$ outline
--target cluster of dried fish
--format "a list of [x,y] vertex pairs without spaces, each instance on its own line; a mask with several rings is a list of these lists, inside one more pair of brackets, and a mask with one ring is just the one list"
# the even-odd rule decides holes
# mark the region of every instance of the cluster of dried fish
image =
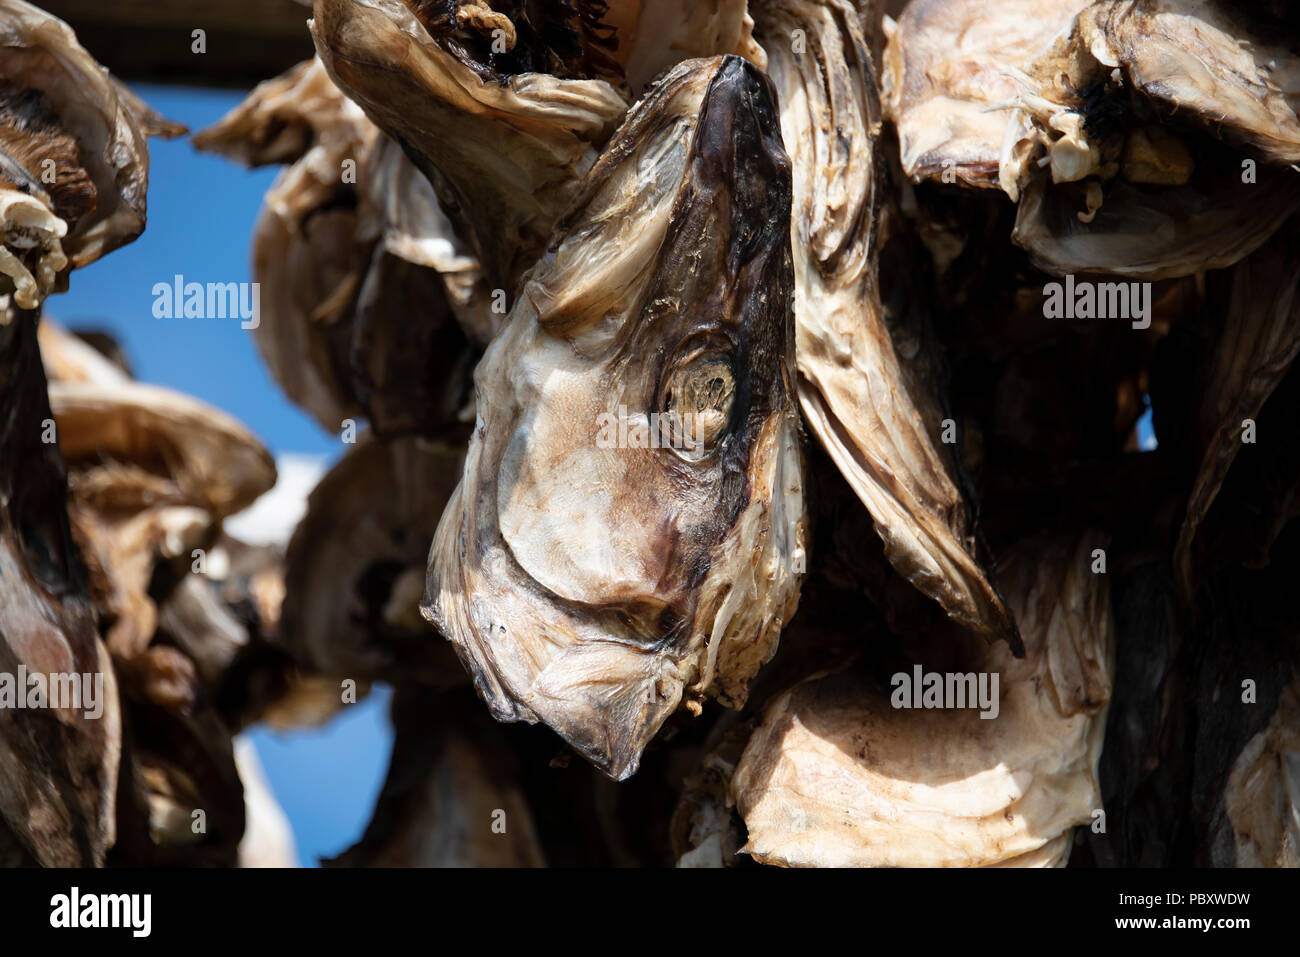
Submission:
[[12,865],[233,864],[282,847],[283,830],[262,830],[259,847],[245,843],[245,801],[267,793],[246,757],[240,762],[254,787],[245,793],[235,755],[232,724],[218,712],[222,683],[242,647],[273,632],[283,585],[279,558],[223,539],[222,519],[244,508],[275,483],[273,459],[247,430],[217,410],[177,392],[134,382],[110,340],[75,337],[40,316],[43,299],[68,283],[69,272],[134,239],[144,227],[149,162],[145,137],[185,131],[153,113],[91,58],[64,23],[23,2],[3,2],[0,9],[5,44],[0,53],[0,201],[6,210],[0,266],[7,278],[0,304],[0,385],[4,427],[0,443],[0,814],[0,862]]
[[[81,728],[28,795],[0,794],[8,826],[40,860],[231,861],[244,816],[230,735],[257,720],[284,727],[323,720],[378,681],[394,686],[395,752],[370,827],[335,865],[628,864],[834,866],[1296,865],[1300,851],[1300,635],[1286,588],[1299,567],[1300,379],[1290,370],[1300,344],[1300,26],[1281,3],[1184,0],[1022,3],[991,0],[721,0],[653,5],[636,0],[316,0],[310,25],[318,56],[261,86],[195,144],[249,165],[283,164],[254,233],[254,270],[263,290],[257,345],[284,392],[350,445],[317,487],[283,556],[239,545],[220,524],[274,481],[258,443],[218,412],[138,384],[80,341],[41,326],[50,385],[31,367],[34,299],[56,288],[88,214],[62,194],[44,203],[38,243],[5,238],[15,263],[8,388],[30,429],[52,408],[60,446],[5,433],[31,464],[6,476],[9,561],[27,583],[0,608],[0,652],[35,662],[39,650],[20,628],[35,602],[60,626],[65,659],[110,658],[122,719]],[[48,807],[85,821],[87,850],[53,847],[37,823]],[[29,138],[48,128],[10,100],[11,127]],[[217,836],[192,841],[182,825],[203,807]],[[115,86],[132,129],[162,129]],[[1139,446],[1148,408],[1159,448]]]

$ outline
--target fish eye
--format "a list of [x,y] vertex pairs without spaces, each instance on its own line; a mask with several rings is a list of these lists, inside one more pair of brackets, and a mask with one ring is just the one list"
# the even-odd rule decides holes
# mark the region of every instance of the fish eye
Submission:
[[728,361],[714,357],[698,357],[678,365],[669,376],[664,387],[660,407],[664,413],[666,434],[670,437],[669,447],[680,456],[690,461],[700,460],[711,453],[724,433],[731,416],[735,390],[734,376]]

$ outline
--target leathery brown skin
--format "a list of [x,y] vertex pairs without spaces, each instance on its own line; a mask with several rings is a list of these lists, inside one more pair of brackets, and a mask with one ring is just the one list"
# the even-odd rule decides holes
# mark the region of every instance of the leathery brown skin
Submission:
[[89,717],[89,708],[48,708],[15,710],[0,707],[0,862],[62,866],[100,866],[115,837],[115,798],[122,739],[116,680],[108,652],[96,634],[94,616],[66,513],[67,483],[65,467],[57,445],[41,441],[47,423],[52,420],[37,342],[35,313],[16,312],[0,328],[0,426],[0,673],[16,676],[20,664],[30,673],[102,676],[100,717]]
[[[939,604],[951,618],[992,640],[1005,640],[1017,654],[1023,645],[997,586],[992,562],[979,540],[974,504],[964,494],[949,448],[941,439],[944,427],[938,395],[917,371],[922,363],[897,349],[885,320],[877,272],[884,174],[880,158],[880,105],[866,38],[855,8],[845,0],[768,0],[753,4],[760,37],[768,51],[768,71],[780,94],[782,130],[793,160],[793,248],[799,396],[806,422],[873,518],[891,564],[908,581]],[[796,52],[790,37],[803,35],[804,52]]]
[[543,72],[506,77],[475,60],[467,48],[446,35],[433,36],[413,9],[399,0],[315,0],[311,30],[320,57],[334,82],[387,134],[399,143],[436,188],[441,206],[482,265],[490,283],[513,294],[520,277],[544,249],[552,228],[628,105],[624,95],[601,79],[563,79]]
[[[22,0],[0,0],[0,33],[4,39],[0,70],[0,278],[17,306],[33,310],[51,291],[66,288],[67,272],[83,267],[136,238],[145,227],[149,163],[146,136],[174,136],[184,129],[153,112],[91,57],[65,22]],[[51,160],[57,173],[54,184],[45,180],[46,162]]]
[[[423,613],[451,639],[497,719],[547,723],[588,759],[617,780],[635,772],[642,749],[684,698],[695,713],[707,693],[736,708],[744,703],[747,681],[774,652],[781,628],[796,609],[806,528],[798,418],[794,399],[790,166],[781,142],[772,86],[760,72],[738,57],[680,63],[634,109],[588,177],[545,256],[527,278],[511,316],[476,372],[479,418],[460,485],[445,510],[432,547]],[[703,424],[701,448],[638,448],[600,441],[600,417],[688,410]]]

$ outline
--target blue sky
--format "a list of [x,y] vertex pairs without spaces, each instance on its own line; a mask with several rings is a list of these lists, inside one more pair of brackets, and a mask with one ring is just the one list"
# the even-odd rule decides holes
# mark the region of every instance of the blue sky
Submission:
[[[152,286],[181,274],[190,282],[250,281],[250,236],[261,201],[279,167],[249,171],[222,158],[196,152],[186,137],[170,141],[154,139],[150,142],[151,164],[147,229],[136,241],[72,275],[69,292],[51,301],[46,311],[72,328],[105,327],[116,334],[133,362],[137,378],[177,388],[228,411],[254,430],[274,452],[289,451],[334,455],[340,445],[279,393],[259,359],[251,336],[235,320],[155,319],[152,314]],[[211,124],[242,99],[242,92],[139,86],[137,90],[158,110],[195,131]]]
[[[236,416],[254,431],[276,456],[337,458],[342,445],[281,395],[259,358],[250,333],[240,328],[239,320],[154,319],[152,286],[181,274],[189,282],[251,281],[250,237],[261,200],[279,168],[248,171],[228,161],[195,151],[186,137],[170,141],[152,139],[147,228],[141,238],[71,276],[69,292],[48,302],[46,313],[69,328],[106,330],[117,338],[140,380],[166,385],[202,399]],[[268,779],[293,828],[300,862],[307,866],[344,850],[362,834],[385,774],[392,740],[387,716],[388,692],[380,691],[347,710],[322,730],[284,735],[257,729],[251,734]],[[241,92],[143,86],[135,89],[158,111],[196,131],[212,123],[243,98]]]

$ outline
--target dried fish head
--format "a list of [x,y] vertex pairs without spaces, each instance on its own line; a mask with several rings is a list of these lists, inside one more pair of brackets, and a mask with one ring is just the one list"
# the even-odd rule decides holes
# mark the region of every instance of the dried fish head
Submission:
[[[1101,800],[1096,776],[1114,667],[1114,628],[1106,577],[1092,572],[1093,548],[1105,546],[1103,536],[1089,532],[1079,535],[1041,535],[1020,544],[999,568],[1025,644],[1025,657],[1013,658],[1005,645],[937,640],[920,649],[920,654],[944,665],[927,674],[939,679],[938,696],[924,701],[914,679],[921,665],[888,678],[892,691],[868,668],[852,668],[811,678],[773,699],[745,750],[731,783],[731,793],[749,831],[746,851],[763,863],[791,866],[1062,866],[1068,857],[1073,826],[1090,821]],[[958,699],[954,676],[966,682]]]
[[903,170],[913,181],[930,180],[997,189],[1003,137],[1019,89],[1014,72],[1024,69],[1087,4],[1082,0],[917,0],[906,6],[886,47],[882,75],[885,113],[898,129]]
[[[1019,74],[1018,113],[1006,135],[1001,182],[1012,199],[1044,150],[1054,182],[1073,181],[1099,172],[1137,183],[1181,185],[1197,162],[1180,138],[1199,132],[1234,145],[1239,153],[1284,166],[1300,160],[1300,57],[1275,37],[1286,34],[1281,23],[1216,0],[1103,0],[1081,9],[1068,28]],[[1026,152],[1027,139],[1036,139],[1042,151]]]
[[504,308],[495,311],[479,265],[442,211],[432,187],[395,141],[388,138],[336,87],[318,57],[261,84],[222,120],[194,137],[195,145],[251,165],[291,161],[267,194],[254,238],[254,271],[262,292],[254,338],[273,375],[293,400],[306,408],[326,430],[338,431],[347,419],[364,415],[381,438],[412,433],[433,436],[463,430],[473,362],[503,321]]
[[304,672],[357,680],[357,682],[415,680],[430,686],[466,681],[446,644],[432,642],[432,629],[417,611],[424,584],[425,564],[437,521],[459,478],[463,455],[457,450],[411,438],[384,443],[365,437],[329,471],[309,495],[306,513],[291,537],[285,556],[285,600],[281,610],[280,641]]
[[263,81],[242,101],[215,124],[195,134],[191,140],[197,149],[214,152],[249,166],[295,162],[317,149],[322,155],[314,164],[323,171],[339,173],[338,165],[329,171],[330,161],[356,156],[352,151],[369,136],[371,125],[362,112],[331,80],[319,58],[312,58],[269,80]]
[[137,237],[144,228],[149,161],[145,136],[154,133],[174,135],[182,129],[161,119],[103,69],[82,47],[66,23],[20,0],[6,0],[0,4],[0,32],[5,38],[0,70],[0,270],[19,307],[32,309],[61,283],[66,283],[65,269],[82,267]]
[[1037,266],[1054,273],[1096,272],[1161,280],[1229,266],[1259,247],[1300,204],[1293,165],[1300,156],[1300,57],[1276,38],[1287,30],[1258,9],[1240,9],[1218,0],[1104,0],[1084,8],[1066,31],[1019,74],[1018,107],[1006,128],[999,170],[1001,188],[1020,203],[1013,241],[1029,250]]
[[367,241],[357,237],[361,228],[356,186],[344,182],[344,163],[357,163],[372,147],[380,134],[357,107],[333,84],[320,61],[313,58],[263,83],[218,123],[194,136],[195,146],[253,165],[291,161],[268,191],[253,234],[253,272],[261,290],[255,341],[274,378],[292,400],[306,409],[325,429],[336,433],[347,419],[363,413],[350,378],[349,360],[351,311],[368,265],[374,236]]
[[147,648],[157,624],[157,607],[150,591],[156,566],[169,560],[187,568],[194,548],[204,546],[222,518],[242,509],[274,484],[275,470],[271,456],[241,424],[215,409],[170,389],[130,382],[53,382],[49,391],[61,448],[69,464],[71,517],[90,566],[92,592],[101,609],[113,619],[105,635],[113,654],[130,659]]
[[537,260],[560,213],[566,208],[601,146],[628,108],[623,94],[604,79],[571,78],[571,69],[558,76],[544,71],[553,62],[545,53],[546,39],[539,40],[540,57],[519,59],[497,70],[492,53],[493,29],[507,49],[523,49],[511,20],[478,5],[405,4],[396,0],[316,0],[311,28],[319,56],[337,85],[364,109],[377,126],[403,146],[435,187],[444,210],[473,249],[492,287],[512,292],[521,273]]
[[773,652],[780,629],[797,605],[798,555],[806,545],[798,420],[793,403],[789,167],[780,139],[771,87],[760,73],[738,57],[679,64],[634,109],[587,180],[548,252],[530,274],[507,324],[476,372],[479,419],[459,488],[444,513],[432,550],[424,612],[454,641],[494,714],[501,720],[545,721],[600,768],[620,779],[635,771],[641,750],[683,697],[713,692],[728,704],[744,701],[746,681]]

